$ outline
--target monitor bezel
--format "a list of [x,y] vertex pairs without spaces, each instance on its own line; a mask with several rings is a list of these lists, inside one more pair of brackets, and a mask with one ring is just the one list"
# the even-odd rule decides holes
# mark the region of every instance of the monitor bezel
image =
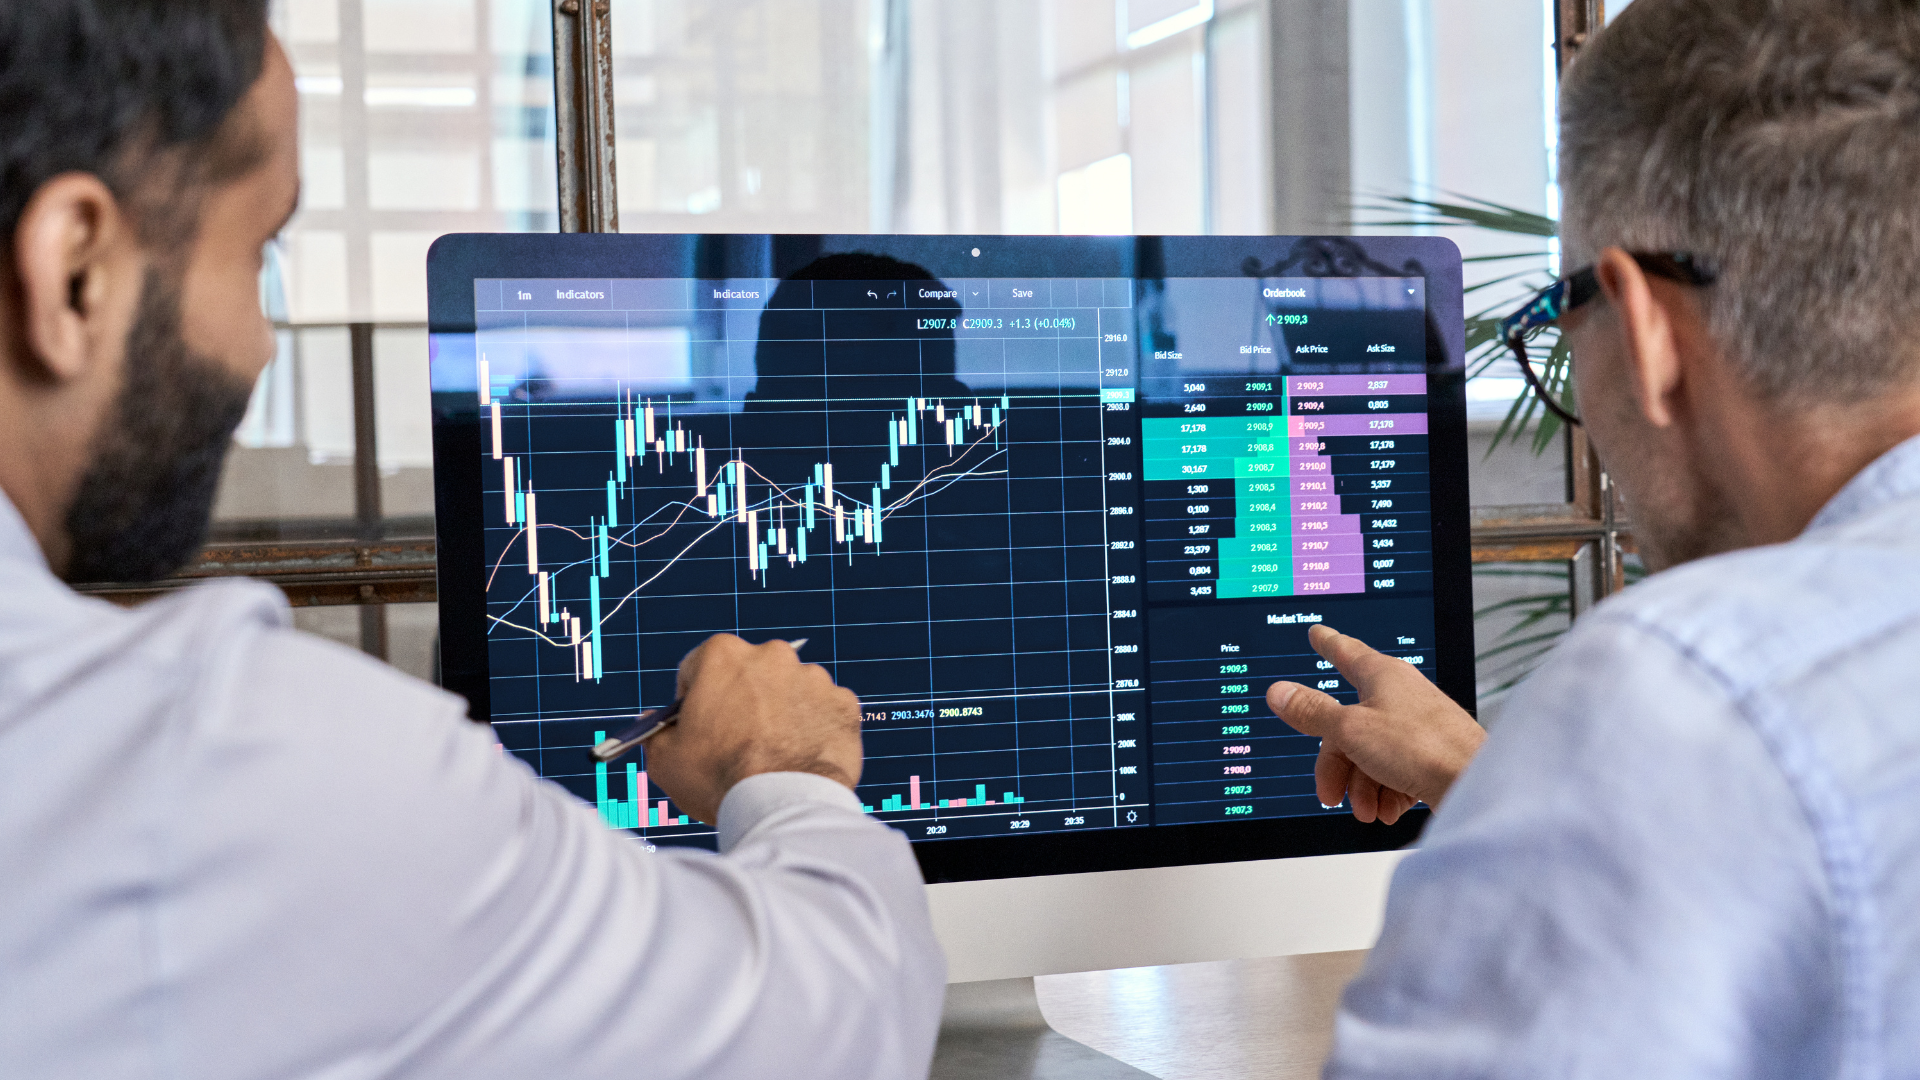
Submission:
[[[1465,390],[1464,304],[1460,255],[1452,241],[1434,236],[1041,236],[720,234],[450,234],[435,241],[428,255],[429,334],[474,334],[476,278],[777,278],[829,253],[856,251],[884,254],[925,267],[940,278],[1077,277],[1403,276],[1425,278],[1430,474],[1437,685],[1470,713],[1475,705]],[[936,883],[1392,850],[1414,841],[1428,815],[1421,807],[1391,826],[1332,815],[917,841],[913,846],[927,883]],[[482,430],[471,393],[434,394],[433,419],[440,667],[444,687],[467,698],[472,719],[488,723],[490,707],[485,626],[484,554],[481,530],[446,527],[482,519]],[[1462,572],[1442,575],[1442,564]]]

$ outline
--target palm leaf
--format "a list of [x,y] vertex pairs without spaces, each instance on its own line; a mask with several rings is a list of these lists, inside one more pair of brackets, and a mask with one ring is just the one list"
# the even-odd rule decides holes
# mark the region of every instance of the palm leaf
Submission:
[[1494,262],[1518,259],[1545,259],[1552,253],[1545,249],[1527,251],[1498,254],[1463,256],[1462,263]]
[[[1546,216],[1485,199],[1456,194],[1438,200],[1383,193],[1351,207],[1355,225],[1410,228],[1449,226],[1474,228],[1507,235],[1550,238],[1558,235],[1558,221]],[[1522,433],[1531,431],[1530,447],[1535,456],[1546,452],[1560,436],[1562,425],[1530,392],[1517,397],[1496,429],[1488,450],[1489,456],[1504,444],[1518,442]],[[1498,321],[1509,312],[1503,307],[1484,309],[1468,317],[1466,343],[1469,378],[1480,376],[1507,354],[1497,334]],[[1538,370],[1546,387],[1570,403],[1569,351],[1551,334],[1551,344]],[[1469,293],[1539,275],[1542,287],[1549,281],[1536,268],[1499,275],[1466,288]],[[1469,257],[1466,262],[1499,262],[1530,258],[1547,259],[1549,252],[1544,250]],[[1543,346],[1550,338],[1550,332],[1537,339]]]
[[1554,237],[1558,236],[1558,223],[1555,219],[1488,200],[1456,195],[1457,203],[1395,195],[1379,196],[1377,203],[1356,205],[1354,210],[1370,213],[1411,213],[1418,216],[1410,220],[1368,220],[1362,224],[1385,227],[1421,227],[1437,225],[1469,226],[1512,235]]
[[[1536,270],[1523,270],[1487,279],[1463,288],[1463,292],[1469,294],[1479,290],[1521,279],[1531,277],[1537,278],[1540,273]],[[1478,314],[1486,315],[1497,309],[1489,308]],[[1506,305],[1502,305],[1503,312]]]

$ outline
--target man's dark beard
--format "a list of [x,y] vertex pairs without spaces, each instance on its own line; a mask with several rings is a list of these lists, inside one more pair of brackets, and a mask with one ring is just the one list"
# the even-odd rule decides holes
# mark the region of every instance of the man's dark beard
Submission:
[[148,270],[135,323],[128,334],[125,383],[105,426],[96,437],[94,455],[66,519],[72,554],[64,575],[68,582],[112,581],[141,582],[161,578],[182,566],[202,545],[230,437],[246,412],[252,386],[222,371],[215,361],[194,354],[181,336],[180,291],[165,284],[157,270]]

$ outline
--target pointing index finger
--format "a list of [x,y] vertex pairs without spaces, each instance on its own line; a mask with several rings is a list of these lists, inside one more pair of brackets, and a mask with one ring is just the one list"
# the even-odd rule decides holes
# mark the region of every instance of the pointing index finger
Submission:
[[1331,734],[1338,725],[1342,707],[1335,699],[1316,689],[1291,682],[1279,681],[1269,687],[1266,695],[1269,708],[1286,723],[1304,734],[1323,737]]
[[1333,664],[1350,685],[1365,697],[1378,660],[1385,656],[1359,639],[1343,634],[1323,623],[1310,626],[1308,630],[1308,641],[1319,655]]
[[1342,635],[1328,624],[1316,622],[1308,627],[1307,634],[1310,645],[1325,658],[1331,660],[1336,659],[1329,653],[1335,643]]

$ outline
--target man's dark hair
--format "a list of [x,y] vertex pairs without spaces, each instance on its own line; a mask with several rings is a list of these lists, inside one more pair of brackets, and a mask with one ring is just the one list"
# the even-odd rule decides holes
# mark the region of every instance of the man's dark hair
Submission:
[[[266,138],[236,107],[259,78],[267,52],[266,0],[0,0],[0,240],[11,239],[34,192],[63,173],[92,173],[114,192],[145,246],[165,263],[180,259],[197,228],[203,193],[251,171],[265,154]],[[69,510],[67,526],[73,545],[67,580],[150,580],[173,569],[200,546],[228,441],[247,404],[250,387],[193,352],[182,337],[179,286],[173,276],[149,266],[136,320],[128,338],[126,380]]]
[[266,46],[267,0],[5,0],[0,3],[0,236],[11,237],[32,194],[54,176],[75,171],[98,175],[131,211],[144,241],[153,246],[179,242],[197,221],[195,193],[251,168],[261,152],[253,132],[222,131],[225,122],[261,72]]

